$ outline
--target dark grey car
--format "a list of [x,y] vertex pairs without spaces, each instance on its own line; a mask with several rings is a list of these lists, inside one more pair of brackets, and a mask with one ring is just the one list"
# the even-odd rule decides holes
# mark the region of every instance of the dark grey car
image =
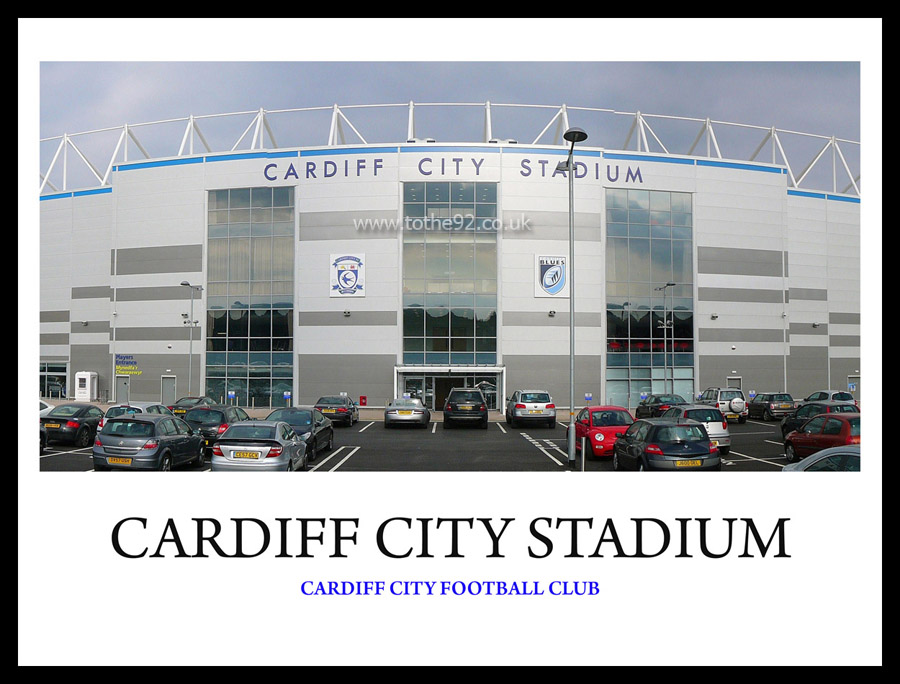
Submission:
[[183,419],[193,430],[199,432],[203,438],[207,456],[211,455],[212,449],[216,441],[227,429],[232,424],[250,420],[250,416],[240,407],[228,405],[202,405],[190,409],[184,414]]
[[333,422],[314,407],[310,406],[302,406],[300,407],[286,407],[273,410],[266,418],[267,421],[282,421],[288,423],[294,431],[306,444],[306,451],[309,461],[314,460],[321,451],[329,452],[333,449],[334,441]]
[[40,422],[47,431],[48,442],[69,442],[80,448],[85,448],[91,445],[98,426],[103,416],[103,411],[98,407],[88,403],[69,403],[56,406],[48,413],[40,418]]
[[791,395],[787,393],[759,393],[747,404],[748,408],[748,417],[753,418],[760,418],[765,421],[769,421],[782,418],[787,415],[793,412],[796,407],[796,403]]
[[721,459],[717,447],[713,446],[702,423],[691,420],[680,421],[664,418],[636,420],[626,431],[624,435],[615,441],[613,453],[613,470],[658,470],[671,471],[706,470],[721,470]]
[[168,415],[144,413],[113,418],[107,421],[102,432],[97,433],[92,453],[94,470],[150,470],[169,471],[175,466],[190,463],[202,466],[204,457],[203,441],[200,434],[190,428],[183,420]]
[[481,390],[474,388],[455,388],[450,391],[443,408],[443,419],[442,428],[447,429],[457,423],[476,424],[483,429],[487,429],[489,420],[486,400]]

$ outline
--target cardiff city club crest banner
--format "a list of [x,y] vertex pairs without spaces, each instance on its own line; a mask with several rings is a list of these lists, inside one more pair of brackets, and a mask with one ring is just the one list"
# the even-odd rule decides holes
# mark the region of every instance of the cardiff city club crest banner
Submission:
[[543,256],[535,255],[535,297],[569,297],[569,278],[567,256]]
[[331,286],[330,297],[365,297],[364,282],[364,255],[356,255],[331,255],[331,276],[330,280]]

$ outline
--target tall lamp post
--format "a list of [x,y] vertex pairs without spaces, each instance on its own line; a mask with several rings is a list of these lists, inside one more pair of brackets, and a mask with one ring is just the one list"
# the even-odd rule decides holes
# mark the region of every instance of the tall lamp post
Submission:
[[[667,341],[668,339],[667,330],[672,328],[672,323],[669,319],[666,303],[667,288],[676,286],[674,282],[667,282],[666,284],[659,287],[654,288],[654,291],[663,291],[663,320],[659,326],[663,328],[664,338],[663,354],[664,358],[664,377],[663,392],[668,393],[667,385],[668,383],[668,346]],[[674,383],[671,391],[674,391]]]
[[569,289],[569,333],[570,341],[569,364],[569,382],[570,386],[569,407],[570,414],[568,425],[568,468],[574,468],[575,462],[575,446],[576,442],[575,431],[574,365],[575,359],[575,300],[574,271],[574,170],[573,158],[575,143],[585,141],[588,136],[584,129],[573,127],[567,130],[563,136],[570,144],[566,165],[568,179],[569,201],[569,250],[568,267]]
[[192,361],[193,331],[197,324],[197,322],[194,318],[193,310],[194,294],[195,291],[200,292],[203,288],[199,285],[194,285],[187,281],[182,281],[180,285],[190,288],[191,293],[190,316],[189,320],[184,323],[189,326],[190,333],[189,342],[189,360],[188,395],[192,396]]

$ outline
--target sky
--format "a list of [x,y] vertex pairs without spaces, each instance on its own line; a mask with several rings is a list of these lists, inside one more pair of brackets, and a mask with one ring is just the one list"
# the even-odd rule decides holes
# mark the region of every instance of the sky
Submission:
[[[672,153],[688,153],[701,124],[659,117],[707,118],[746,126],[718,126],[716,133],[725,158],[748,159],[765,134],[749,125],[860,142],[864,97],[875,97],[880,112],[881,20],[841,20],[585,19],[570,23],[558,19],[460,20],[340,20],[128,20],[20,20],[20,89],[31,87],[19,105],[36,104],[36,137],[44,138],[193,116],[315,107],[417,103],[492,102],[494,136],[532,143],[556,111],[552,109],[503,108],[502,103],[598,108],[626,113],[617,115],[569,111],[569,124],[586,129],[590,146],[623,149],[635,112],[641,112]],[[484,108],[416,107],[417,135],[447,142],[482,141]],[[406,139],[407,109],[400,107],[343,110],[368,142],[401,142]],[[270,116],[279,146],[326,145],[331,113]],[[152,157],[176,155],[185,126],[181,123],[134,130]],[[201,122],[201,128],[218,152],[230,149],[251,120],[246,116]],[[784,134],[789,162],[801,171],[825,143],[823,138]],[[97,167],[108,162],[119,133],[107,132],[75,138]],[[47,169],[59,141],[49,140],[40,144],[39,169]],[[859,173],[859,145],[842,146],[853,173]],[[360,142],[348,128],[348,143]],[[863,93],[865,83],[878,86]]]

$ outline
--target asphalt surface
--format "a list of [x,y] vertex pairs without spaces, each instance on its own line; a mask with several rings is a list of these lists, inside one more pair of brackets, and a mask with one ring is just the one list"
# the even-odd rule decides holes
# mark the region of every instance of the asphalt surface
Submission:
[[[381,419],[381,411],[371,409],[362,411],[360,422],[350,427],[335,427],[334,450],[321,455],[310,464],[310,473],[323,471],[358,472],[422,472],[451,471],[484,472],[513,471],[560,472],[573,469],[588,472],[612,472],[612,458],[587,459],[583,465],[579,454],[571,466],[568,458],[565,425],[559,422],[553,430],[539,425],[513,428],[506,424],[501,414],[493,414],[487,430],[466,426],[444,429],[439,416],[425,429],[413,426],[400,426],[386,429]],[[779,423],[748,420],[745,424],[731,423],[729,427],[732,439],[731,451],[723,460],[722,472],[778,472],[786,463]],[[52,443],[39,457],[40,471],[92,471],[91,448],[78,449],[70,445]],[[177,467],[174,472],[210,471],[208,458],[203,467],[193,465]]]

